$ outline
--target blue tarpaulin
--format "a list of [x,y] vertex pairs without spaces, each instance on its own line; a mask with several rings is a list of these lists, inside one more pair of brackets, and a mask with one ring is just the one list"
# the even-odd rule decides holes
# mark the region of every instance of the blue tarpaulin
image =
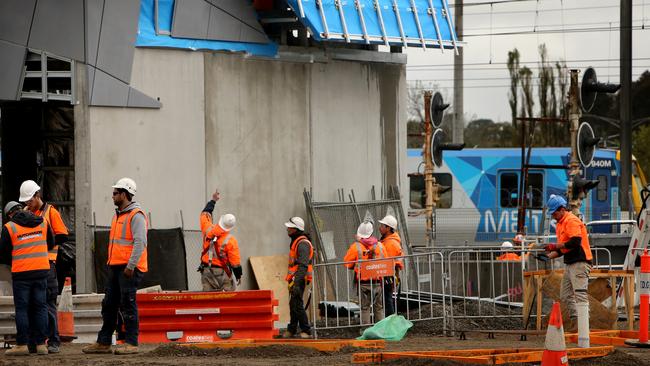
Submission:
[[273,57],[277,55],[277,45],[272,42],[265,44],[237,42],[175,38],[167,34],[160,34],[161,33],[171,33],[172,20],[174,5],[174,0],[158,0],[158,8],[157,17],[159,34],[156,34],[155,21],[154,0],[142,0],[140,13],[138,34],[135,45],[137,47],[153,47],[172,48],[196,50],[214,50],[236,52],[244,52],[256,56],[260,56]]
[[458,46],[450,10],[446,0],[286,0],[300,20],[310,31],[316,41],[336,41],[371,44],[380,44],[400,46],[435,48],[454,48]]

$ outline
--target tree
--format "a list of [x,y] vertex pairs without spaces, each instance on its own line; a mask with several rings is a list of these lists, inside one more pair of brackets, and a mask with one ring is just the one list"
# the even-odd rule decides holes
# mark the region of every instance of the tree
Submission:
[[489,119],[477,119],[470,122],[465,129],[465,143],[468,148],[479,147],[511,147],[513,138],[515,134],[515,127],[513,127],[511,123],[505,122],[496,123]]
[[532,72],[526,65],[519,70],[520,77],[522,96],[522,105],[521,112],[520,116],[526,118],[526,117],[530,118],[534,117],[533,110],[534,105],[533,94],[532,76]]
[[512,125],[515,126],[516,124],[518,101],[518,93],[520,69],[520,57],[519,52],[516,47],[513,50],[508,52],[508,58],[507,65],[510,76],[509,103],[511,109]]

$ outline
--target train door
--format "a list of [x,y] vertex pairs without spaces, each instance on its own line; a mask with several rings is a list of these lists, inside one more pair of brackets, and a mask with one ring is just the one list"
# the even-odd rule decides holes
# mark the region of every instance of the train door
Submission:
[[[519,170],[499,170],[497,178],[497,208],[495,214],[495,225],[498,240],[504,240],[512,237],[517,232],[517,221],[520,177],[521,173]],[[544,171],[529,171],[528,180],[528,186],[526,199],[528,208],[525,221],[528,233],[538,233],[540,229],[541,210],[544,204],[545,194],[545,188]]]

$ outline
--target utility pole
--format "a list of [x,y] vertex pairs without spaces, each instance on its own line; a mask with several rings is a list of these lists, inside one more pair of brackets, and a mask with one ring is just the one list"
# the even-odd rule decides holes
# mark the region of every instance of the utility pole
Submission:
[[[452,132],[452,143],[464,143],[464,109],[463,105],[464,91],[463,52],[463,47],[458,47],[458,52],[454,57],[454,96],[453,100],[454,112],[454,122]],[[463,37],[463,0],[457,0],[455,3],[455,12],[454,16],[455,20],[455,28],[458,41],[462,41]]]
[[580,209],[582,202],[582,198],[574,198],[574,192],[577,188],[575,183],[580,174],[580,164],[578,160],[577,132],[580,122],[579,122],[582,112],[578,101],[580,90],[578,84],[578,70],[572,69],[570,73],[569,106],[568,105],[571,140],[571,157],[569,163],[569,183],[567,187],[567,195],[571,212],[579,217],[580,217]]
[[632,155],[631,151],[632,145],[632,128],[631,124],[632,114],[631,93],[632,71],[632,0],[621,0],[620,5],[620,75],[621,89],[619,93],[620,123],[621,128],[620,141],[620,150],[621,172],[619,187],[620,196],[619,200],[622,211],[626,211],[630,212],[633,208],[629,206],[629,201],[631,185],[631,181]]
[[432,91],[424,91],[424,106],[425,112],[424,131],[425,129],[424,137],[425,141],[423,153],[424,163],[425,197],[425,208],[427,239],[427,245],[432,247],[436,231],[435,224],[435,210],[437,202],[437,187],[435,179],[433,175],[434,169],[431,152],[432,151],[431,140],[434,130],[432,123],[431,109]]

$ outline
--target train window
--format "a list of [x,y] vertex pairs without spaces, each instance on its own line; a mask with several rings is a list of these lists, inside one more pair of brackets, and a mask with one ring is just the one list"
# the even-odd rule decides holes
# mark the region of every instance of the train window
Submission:
[[[409,204],[412,209],[425,209],[426,199],[425,184],[424,175],[412,175],[409,177],[410,181]],[[437,208],[450,208],[452,203],[452,193],[453,189],[451,189],[440,195],[440,198],[438,202]],[[451,174],[445,173],[433,173],[437,183],[443,186],[452,187],[452,178]]]
[[[519,193],[518,189],[520,176],[518,172],[506,172],[501,174],[500,175],[500,187],[499,198],[501,207],[514,208],[518,206]],[[544,176],[542,172],[528,172],[528,179],[529,195],[533,202],[529,201],[527,205],[532,208],[542,208],[544,204]]]
[[544,204],[544,178],[542,173],[534,173],[530,172],[528,176],[528,185],[532,193],[532,208],[542,208]]
[[598,201],[607,201],[608,197],[607,176],[603,175],[599,175],[597,178],[598,180],[597,193],[596,197]]
[[500,175],[500,203],[501,207],[517,207],[518,195],[518,190],[519,178],[517,173],[504,173]]

